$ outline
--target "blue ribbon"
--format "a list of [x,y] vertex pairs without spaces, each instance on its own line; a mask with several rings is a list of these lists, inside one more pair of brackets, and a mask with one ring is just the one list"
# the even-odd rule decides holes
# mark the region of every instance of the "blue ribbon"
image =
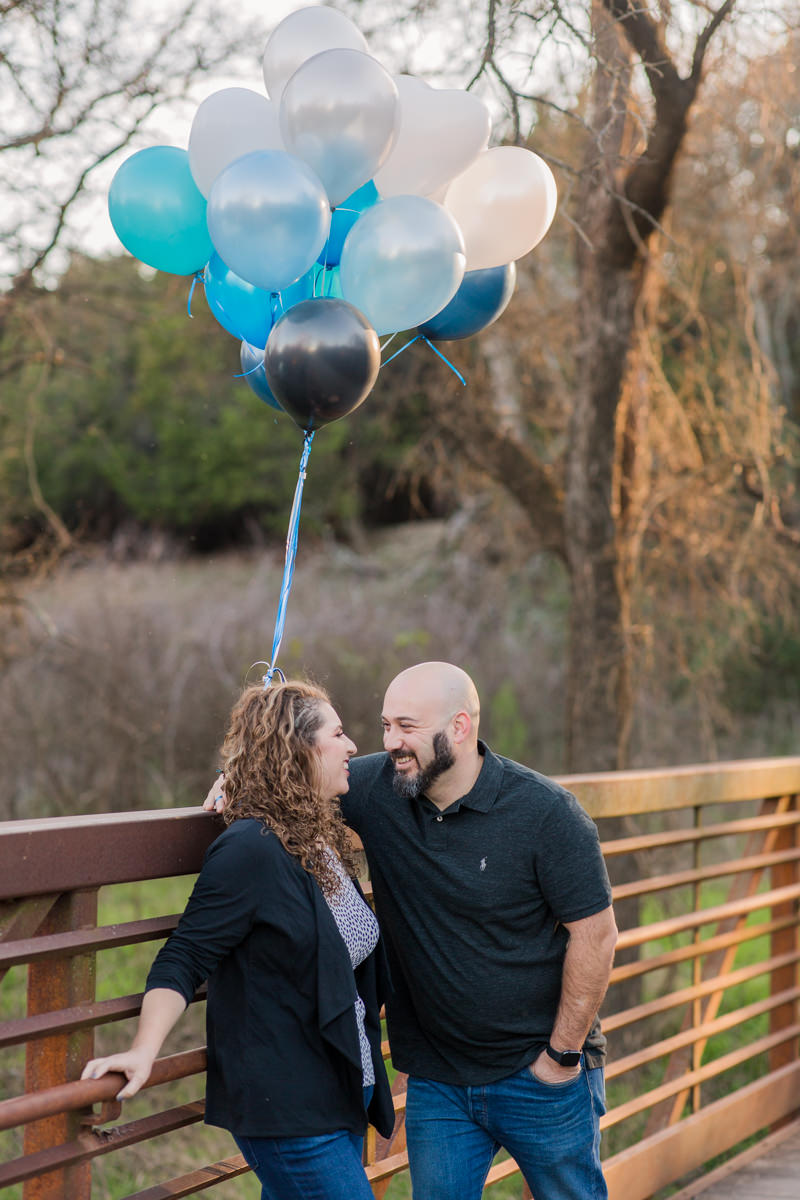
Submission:
[[393,353],[385,362],[381,364],[383,368],[401,353],[415,342],[421,338],[422,334],[417,334],[398,350]]
[[466,386],[466,381],[459,371],[452,364],[425,335],[420,335],[427,344],[445,363],[457,377],[459,379],[463,386]]
[[[405,350],[418,340],[423,340],[445,363],[457,377],[464,386],[466,386],[466,381],[459,371],[452,364],[425,335],[418,333],[398,350],[393,353],[381,366],[384,367]],[[384,346],[388,344],[389,338]]]
[[232,378],[245,378],[257,371],[262,364],[256,363],[249,371],[235,374]]
[[187,301],[187,312],[189,317],[193,320],[193,315],[191,311],[192,300],[196,285],[198,281],[204,281],[204,272],[196,272],[193,277]]
[[299,473],[287,533],[285,561],[277,616],[274,633],[270,663],[267,671],[263,678],[264,687],[268,688],[275,673],[279,674],[283,681],[285,678],[276,663],[284,631],[287,605],[292,584],[297,546],[301,505],[307,465],[314,433],[313,429],[304,432],[304,445],[299,467]]

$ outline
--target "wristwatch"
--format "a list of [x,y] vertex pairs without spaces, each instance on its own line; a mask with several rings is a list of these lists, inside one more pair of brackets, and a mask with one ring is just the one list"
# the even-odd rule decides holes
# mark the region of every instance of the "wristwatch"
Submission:
[[579,1065],[581,1057],[581,1051],[577,1050],[572,1050],[560,1051],[556,1050],[548,1043],[545,1048],[547,1055],[558,1064],[563,1067],[574,1067]]

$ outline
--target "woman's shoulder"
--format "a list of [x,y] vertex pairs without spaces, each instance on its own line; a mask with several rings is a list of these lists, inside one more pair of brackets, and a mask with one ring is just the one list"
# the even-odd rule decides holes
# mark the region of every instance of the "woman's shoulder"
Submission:
[[223,859],[227,862],[244,864],[255,861],[262,862],[279,860],[285,852],[278,838],[265,822],[257,818],[243,817],[231,822],[209,847],[206,860]]

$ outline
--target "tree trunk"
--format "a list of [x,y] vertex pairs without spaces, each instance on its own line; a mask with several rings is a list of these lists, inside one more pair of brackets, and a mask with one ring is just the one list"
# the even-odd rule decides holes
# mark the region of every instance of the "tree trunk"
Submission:
[[627,608],[626,581],[619,569],[613,492],[616,455],[616,421],[631,342],[640,271],[631,255],[616,255],[609,234],[620,220],[617,174],[624,155],[629,123],[626,116],[632,54],[616,24],[599,4],[593,5],[593,19],[598,61],[590,122],[594,134],[587,146],[579,193],[579,215],[583,234],[577,249],[579,291],[578,314],[577,377],[565,477],[564,525],[571,593],[566,725],[567,769],[571,771],[614,770],[623,765],[620,753],[622,731],[629,723],[631,700],[623,615]]
[[567,685],[567,769],[585,771],[615,770],[623,766],[621,733],[630,716],[631,694],[623,613],[627,610],[626,582],[619,568],[613,498],[616,452],[616,415],[623,384],[637,290],[630,272],[616,270],[599,257],[586,255],[580,274],[581,299],[579,306],[580,358],[567,465],[565,497],[565,536],[570,578],[570,645]]

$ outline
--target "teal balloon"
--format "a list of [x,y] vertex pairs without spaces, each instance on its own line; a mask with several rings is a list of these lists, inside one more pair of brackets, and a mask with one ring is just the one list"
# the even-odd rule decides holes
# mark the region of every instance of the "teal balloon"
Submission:
[[317,297],[343,299],[339,267],[324,267],[317,264],[315,271],[314,289],[312,294]]
[[485,328],[500,316],[512,297],[516,280],[516,267],[514,262],[501,266],[466,272],[456,294],[446,306],[430,320],[419,327],[419,332],[431,340],[460,340],[471,336]]
[[119,239],[128,251],[141,261],[158,270],[180,275],[189,275],[201,271],[214,250],[206,223],[206,200],[197,187],[191,174],[187,151],[172,146],[156,146],[139,151],[126,160],[116,172],[109,191],[108,206],[111,223]]
[[315,285],[316,275],[319,268],[315,264],[309,271],[294,283],[283,289],[278,294],[278,304],[274,314],[273,325],[284,313],[298,303],[311,298],[315,295]]
[[275,397],[266,378],[264,362],[264,349],[242,341],[240,352],[240,360],[243,375],[248,385],[257,396],[271,407],[279,411],[284,411]]
[[359,188],[332,211],[330,231],[326,244],[319,256],[318,261],[325,266],[336,266],[340,261],[343,245],[348,233],[363,211],[377,203],[380,197],[374,182],[370,180]]
[[240,340],[263,350],[273,323],[273,299],[270,293],[258,288],[239,277],[214,253],[207,264],[203,276],[205,294],[210,310],[222,327]]
[[281,150],[263,150],[246,154],[229,165],[215,180],[208,199],[208,227],[216,252],[238,276],[257,287],[269,292],[284,290],[311,269],[327,239],[330,223],[330,209],[325,191],[318,177],[305,162]]

